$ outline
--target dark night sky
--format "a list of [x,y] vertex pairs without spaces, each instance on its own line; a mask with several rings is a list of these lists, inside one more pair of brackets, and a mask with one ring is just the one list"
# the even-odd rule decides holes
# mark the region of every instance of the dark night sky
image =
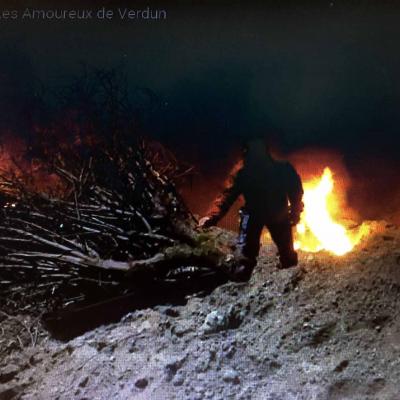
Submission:
[[[167,21],[128,21],[42,22],[0,21],[1,81],[0,104],[8,121],[16,109],[30,96],[30,82],[36,76],[47,85],[54,85],[65,77],[78,71],[80,62],[104,68],[124,64],[132,86],[148,87],[161,99],[161,107],[146,122],[145,128],[176,149],[178,142],[189,158],[214,165],[213,160],[224,160],[238,140],[238,136],[262,133],[272,135],[283,152],[310,146],[334,147],[344,154],[349,166],[373,156],[379,162],[396,160],[399,145],[400,55],[398,48],[400,33],[400,3],[385,1],[331,1],[221,2],[173,2],[144,3],[167,10]],[[28,5],[38,8],[62,7],[61,2],[10,2],[1,9],[23,9]],[[122,6],[122,2],[79,3],[94,9],[100,5]],[[74,8],[74,3],[64,3],[64,8]],[[138,2],[130,2],[130,7],[135,9]]]

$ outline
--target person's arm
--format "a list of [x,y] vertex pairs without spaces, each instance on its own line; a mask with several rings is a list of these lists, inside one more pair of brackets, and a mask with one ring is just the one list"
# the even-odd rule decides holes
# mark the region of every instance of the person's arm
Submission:
[[290,219],[293,225],[296,225],[300,220],[300,215],[304,208],[303,200],[303,196],[304,192],[301,179],[294,167],[289,163],[287,163],[287,169],[289,181],[288,189],[288,193],[287,193],[290,205]]
[[240,171],[229,178],[228,183],[226,187],[221,194],[214,202],[210,212],[209,211],[208,215],[200,220],[200,226],[207,227],[215,225],[223,218],[237,198],[238,198],[241,193],[240,180]]

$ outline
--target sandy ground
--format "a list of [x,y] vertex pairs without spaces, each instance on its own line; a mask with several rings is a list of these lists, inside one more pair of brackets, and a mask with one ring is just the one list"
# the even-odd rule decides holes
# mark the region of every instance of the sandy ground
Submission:
[[184,306],[162,305],[132,312],[117,323],[105,325],[67,342],[59,342],[42,331],[29,316],[2,317],[1,328],[0,400],[11,399],[88,399],[258,399],[267,400],[400,399],[400,229],[385,223],[375,223],[375,233],[348,255],[339,258],[322,252],[317,254],[300,253],[300,266],[287,270],[277,270],[274,246],[264,245],[255,274],[247,284],[226,283],[205,297],[191,296]]

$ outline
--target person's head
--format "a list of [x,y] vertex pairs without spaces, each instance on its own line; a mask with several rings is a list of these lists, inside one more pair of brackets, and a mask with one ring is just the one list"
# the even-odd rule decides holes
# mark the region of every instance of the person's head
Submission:
[[247,140],[243,147],[243,157],[245,161],[260,160],[273,160],[270,154],[267,146],[264,140],[259,138]]

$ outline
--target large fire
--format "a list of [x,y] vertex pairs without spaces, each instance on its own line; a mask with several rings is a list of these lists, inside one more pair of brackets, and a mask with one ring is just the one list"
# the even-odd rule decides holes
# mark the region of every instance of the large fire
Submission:
[[304,210],[301,216],[300,223],[297,225],[295,235],[295,248],[310,252],[316,252],[322,250],[327,250],[338,256],[348,253],[368,232],[367,224],[363,224],[357,228],[349,229],[334,219],[339,213],[341,205],[337,195],[334,190],[335,184],[331,169],[326,167],[323,172],[322,176],[316,177],[308,181],[304,182]]

